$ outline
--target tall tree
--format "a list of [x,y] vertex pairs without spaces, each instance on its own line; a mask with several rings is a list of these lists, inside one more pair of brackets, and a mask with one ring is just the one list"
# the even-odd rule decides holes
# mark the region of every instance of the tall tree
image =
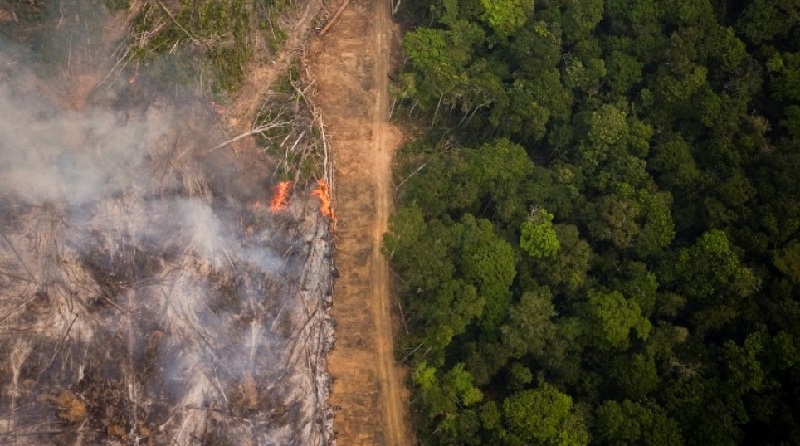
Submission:
[[641,315],[641,309],[635,301],[626,298],[618,291],[606,292],[591,290],[588,293],[588,299],[585,316],[588,324],[588,342],[602,350],[617,349],[628,349],[632,329],[638,339],[646,340],[652,327],[650,321]]
[[507,398],[503,404],[503,417],[506,430],[502,438],[510,445],[536,444],[572,446],[587,445],[590,439],[584,420],[574,411],[572,399],[545,382],[538,388],[519,392]]

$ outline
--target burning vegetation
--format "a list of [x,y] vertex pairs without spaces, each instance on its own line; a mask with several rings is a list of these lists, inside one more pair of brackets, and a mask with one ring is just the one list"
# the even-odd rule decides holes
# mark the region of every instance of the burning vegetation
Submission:
[[281,181],[274,188],[272,199],[270,205],[270,210],[273,212],[279,212],[284,211],[288,208],[290,195],[292,188],[292,183],[289,181]]
[[[332,206],[330,188],[327,182],[323,178],[316,181],[316,187],[311,191],[311,195],[319,200],[320,212],[330,223],[335,224],[336,220],[335,213]],[[293,187],[291,181],[281,181],[273,189],[272,197],[269,208],[274,213],[286,211],[289,207],[289,203]],[[259,200],[252,204],[252,208],[255,210],[261,209],[263,206]]]
[[325,217],[335,225],[336,219],[332,205],[330,189],[328,183],[323,179],[319,179],[317,182],[317,188],[312,191],[312,195],[318,198],[320,202],[320,211]]
[[[260,152],[234,154],[229,150],[209,150],[210,142],[226,139],[211,123],[215,117],[203,98],[165,96],[142,75],[132,84],[127,76],[97,84],[110,67],[95,58],[87,42],[103,39],[93,35],[73,38],[72,67],[59,82],[67,93],[62,95],[40,87],[54,82],[37,74],[47,68],[28,63],[24,51],[1,40],[0,59],[15,61],[0,66],[0,134],[4,143],[0,144],[0,442],[21,445],[99,444],[180,445],[232,444],[241,445],[320,445],[332,442],[332,417],[327,402],[329,384],[325,360],[332,343],[329,236],[326,223],[308,196],[289,201],[293,183],[278,183],[269,213],[253,197],[268,194],[270,160]],[[80,65],[95,75],[79,77],[96,81],[81,86],[80,109],[73,108],[72,74]]]

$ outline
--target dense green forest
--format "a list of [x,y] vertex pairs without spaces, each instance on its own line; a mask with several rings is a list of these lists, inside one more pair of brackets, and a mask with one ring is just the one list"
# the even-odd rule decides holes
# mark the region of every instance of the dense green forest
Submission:
[[800,440],[800,128],[800,0],[402,0],[397,16],[407,29],[403,42],[405,62],[394,77],[395,113],[418,136],[399,153],[396,176],[399,198],[383,248],[396,274],[396,288],[406,324],[398,340],[397,356],[410,364],[416,432],[422,444],[519,445],[651,444],[660,445],[799,444]]

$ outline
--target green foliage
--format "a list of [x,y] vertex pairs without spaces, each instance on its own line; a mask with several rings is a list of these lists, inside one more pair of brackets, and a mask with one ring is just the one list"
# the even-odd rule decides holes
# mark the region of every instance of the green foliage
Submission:
[[606,80],[613,93],[627,97],[628,92],[634,88],[642,79],[642,74],[643,64],[639,62],[635,57],[630,56],[619,50],[613,50],[607,62],[608,74]]
[[534,166],[522,147],[504,138],[484,145],[476,149],[462,149],[456,152],[446,153],[429,160],[425,166],[425,170],[414,175],[407,182],[404,193],[408,201],[416,204],[429,216],[435,216],[454,211],[478,213],[481,200],[489,199],[503,215],[510,219],[516,216],[524,215],[525,207],[519,201],[518,189],[523,181],[531,174]]
[[754,390],[757,391],[763,390],[765,383],[765,375],[760,362],[757,357],[764,349],[765,336],[761,333],[751,333],[746,338],[742,346],[739,346],[731,340],[725,342],[723,356],[727,378],[726,383],[731,386],[732,391],[742,393]]
[[[546,134],[548,125],[553,118],[564,117],[567,113],[567,108],[572,99],[569,90],[562,85],[560,75],[556,69],[550,69],[538,76],[534,80],[516,79],[506,93],[510,96],[508,108],[496,107],[489,119],[491,124],[512,134],[518,134],[523,137],[540,141]],[[508,110],[513,110],[513,114],[507,115]]]
[[654,255],[670,245],[675,236],[675,226],[672,220],[671,212],[672,202],[672,195],[668,192],[660,192],[655,195],[651,195],[643,194],[644,210],[644,223],[640,232],[636,240],[637,252],[643,256]]
[[461,219],[464,230],[461,242],[460,269],[461,274],[475,285],[479,294],[485,301],[485,306],[480,325],[486,330],[493,330],[500,324],[506,313],[506,309],[510,296],[510,287],[516,273],[514,252],[510,244],[494,234],[494,228],[489,220],[481,219],[479,220],[468,214]]
[[508,368],[509,374],[509,387],[513,389],[521,389],[525,387],[533,381],[533,375],[529,368],[517,362],[513,362]]
[[541,22],[527,24],[517,32],[513,41],[509,43],[509,55],[513,60],[514,64],[519,66],[519,72],[526,74],[521,79],[531,78],[535,79],[544,73],[556,68],[561,61],[561,38],[559,33],[552,31]]
[[656,145],[653,156],[650,162],[651,167],[657,172],[661,174],[659,178],[662,183],[671,190],[678,192],[687,192],[692,188],[696,186],[701,176],[699,169],[692,155],[689,145],[679,135],[674,135],[668,140]]
[[446,81],[454,75],[450,72],[454,67],[449,65],[448,51],[447,47],[446,34],[443,30],[421,28],[406,35],[403,42],[403,51],[416,65],[421,72],[431,76],[440,76]]
[[588,294],[588,303],[586,311],[587,322],[590,328],[589,333],[591,337],[590,342],[600,349],[626,349],[629,344],[629,338],[631,330],[635,331],[637,338],[646,340],[652,327],[650,321],[642,316],[640,307],[636,301],[625,298],[621,293],[614,291],[608,293],[590,290]]
[[416,98],[430,107],[439,107],[443,101],[449,107],[454,107],[459,99],[465,95],[469,85],[469,79],[465,70],[472,57],[472,46],[484,38],[483,30],[474,23],[463,21],[457,21],[452,24],[452,29],[440,29],[420,28],[407,34],[403,41],[403,50],[415,68],[413,75],[413,87],[416,93]]
[[532,12],[534,4],[534,0],[480,0],[484,9],[483,20],[491,26],[498,35],[503,36],[507,36],[525,24],[528,15]]
[[719,230],[712,230],[700,237],[692,247],[680,250],[676,266],[677,274],[680,281],[679,288],[687,298],[700,300],[714,298],[746,297],[751,295],[758,289],[759,281],[750,270],[741,264],[740,257],[724,232]]
[[566,2],[566,8],[562,15],[563,31],[568,42],[576,42],[588,37],[601,20],[603,15],[603,0],[589,0],[578,2]]
[[594,41],[580,41],[576,47],[574,53],[565,57],[565,66],[563,72],[563,77],[564,85],[576,92],[582,91],[586,94],[591,95],[596,94],[600,87],[603,79],[607,74],[605,63],[601,56],[601,51]]
[[594,437],[596,443],[605,445],[640,444],[658,446],[675,446],[683,444],[680,430],[676,421],[666,416],[659,407],[648,407],[629,400],[619,401],[605,401],[596,411],[597,418]]
[[548,288],[540,288],[534,291],[525,292],[520,298],[519,302],[513,305],[509,312],[509,320],[501,329],[503,336],[503,344],[508,350],[510,356],[518,358],[529,354],[540,357],[544,355],[547,345],[554,340],[556,333],[556,327],[552,320],[556,315],[552,302],[552,297]]
[[507,443],[513,445],[532,444],[573,446],[588,445],[590,437],[583,420],[574,412],[572,399],[545,382],[539,388],[516,393],[504,400],[503,407],[503,415],[506,431],[503,436]]
[[431,406],[431,413],[435,415],[442,415],[456,412],[458,405],[471,406],[481,401],[483,397],[480,391],[473,386],[471,376],[464,369],[463,364],[457,365],[439,378],[437,370],[429,366],[423,361],[414,369],[412,381],[426,394],[425,403]]
[[612,387],[617,395],[637,401],[643,401],[647,395],[654,391],[658,386],[660,379],[654,358],[641,354],[623,354],[615,358],[611,361],[610,376],[612,383]]
[[576,293],[586,281],[593,253],[589,244],[580,238],[577,227],[573,225],[554,225],[553,228],[559,241],[560,248],[555,258],[537,265],[537,271],[546,281],[571,295]]
[[610,280],[612,287],[637,302],[641,309],[643,315],[650,316],[656,308],[657,292],[659,285],[656,275],[648,269],[646,264],[638,262],[629,262],[618,267],[619,277]]
[[544,258],[553,257],[558,251],[560,246],[559,241],[552,224],[553,215],[549,213],[544,209],[539,209],[532,212],[527,221],[523,222],[520,231],[521,235],[520,242],[520,247],[533,258]]
[[588,209],[589,213],[587,217],[589,221],[588,227],[590,235],[597,241],[609,241],[618,248],[626,248],[631,247],[641,230],[637,221],[641,214],[641,207],[637,201],[632,198],[622,197],[614,195],[604,195]]
[[458,364],[443,375],[435,368],[422,361],[415,368],[412,375],[412,381],[419,390],[420,399],[417,404],[423,407],[427,414],[430,422],[440,434],[443,441],[458,439],[464,427],[464,421],[468,421],[470,417],[464,417],[465,409],[482,401],[484,395],[473,385],[471,375],[465,371],[463,364]]
[[785,370],[790,369],[795,365],[800,363],[800,349],[795,345],[794,338],[790,334],[785,331],[780,331],[771,339],[770,348],[770,352],[773,358],[772,363],[768,365],[779,370]]
[[775,267],[797,284],[800,284],[800,241],[794,240],[785,247],[775,252],[773,263]]
[[437,366],[441,364],[444,352],[454,336],[464,333],[472,323],[476,323],[486,330],[494,330],[499,326],[505,316],[511,295],[510,286],[516,274],[514,252],[510,243],[497,236],[490,221],[466,214],[459,223],[435,220],[426,223],[419,209],[414,206],[398,210],[390,221],[390,232],[384,236],[383,252],[392,259],[393,268],[404,278],[402,293],[407,297],[406,312],[414,319],[421,332],[416,342],[423,342],[435,357],[431,360]]
[[800,106],[796,105],[789,105],[784,110],[785,118],[779,121],[779,125],[786,130],[789,135],[794,138],[800,138]]
[[396,211],[390,222],[390,233],[384,237],[384,249],[389,255],[396,270],[404,277],[406,285],[409,289],[426,291],[435,290],[439,284],[449,281],[453,276],[455,270],[450,253],[455,243],[445,226],[438,222],[433,222],[429,225],[425,223],[418,208],[414,206]]
[[785,37],[800,20],[800,3],[796,0],[755,0],[747,5],[737,22],[737,28],[743,37],[755,44],[769,41],[776,37]]
[[484,399],[449,412],[419,405],[421,418],[435,414],[418,429],[421,444],[587,444],[602,444],[703,445],[751,443],[791,444],[800,432],[800,419],[793,396],[800,393],[797,319],[800,315],[800,158],[797,140],[800,135],[800,1],[664,0],[508,1],[411,0],[413,11],[431,11],[408,19],[413,29],[405,38],[407,62],[395,78],[400,112],[430,131],[398,157],[399,207],[384,246],[399,277],[398,290],[411,332],[401,340],[412,367],[423,361],[440,376],[460,364]]
[[532,172],[533,164],[523,147],[504,138],[482,146],[478,150],[471,152],[466,152],[469,165],[468,177],[478,183],[481,187],[496,190],[505,185],[520,181]]
[[771,79],[774,85],[774,93],[776,98],[785,100],[794,101],[800,100],[800,53],[786,53],[782,54],[776,54],[770,62],[772,63],[771,67],[772,74]]

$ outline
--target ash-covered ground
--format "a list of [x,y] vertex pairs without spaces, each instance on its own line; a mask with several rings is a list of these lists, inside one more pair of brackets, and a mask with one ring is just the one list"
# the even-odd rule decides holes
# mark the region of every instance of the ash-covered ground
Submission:
[[[252,204],[268,200],[273,183],[267,159],[214,147],[227,138],[213,125],[214,112],[196,98],[170,99],[147,86],[108,82],[91,67],[95,56],[84,58],[82,72],[56,76],[35,63],[19,44],[0,40],[0,379],[0,444],[32,445],[123,444],[160,445],[314,445],[332,442],[332,416],[327,406],[328,378],[324,361],[333,341],[330,317],[331,249],[325,218],[320,215],[318,202],[301,189],[294,194],[287,210],[276,212]],[[82,50],[92,52],[84,39]]]

